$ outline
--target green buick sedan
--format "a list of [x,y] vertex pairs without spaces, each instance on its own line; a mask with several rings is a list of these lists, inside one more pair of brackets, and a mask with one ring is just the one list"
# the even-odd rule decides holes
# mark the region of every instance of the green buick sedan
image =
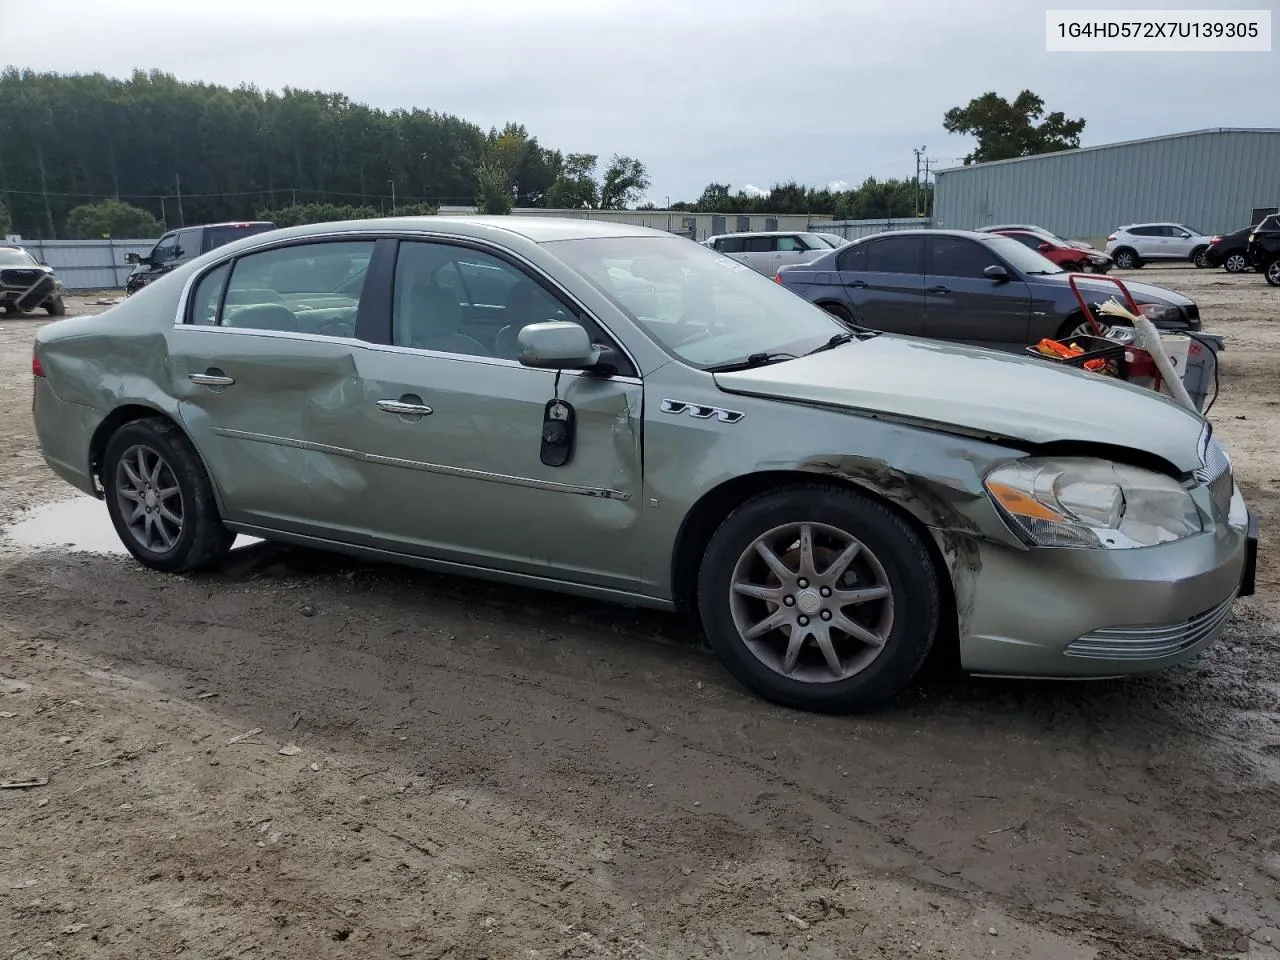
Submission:
[[952,645],[967,672],[1022,677],[1110,677],[1166,667],[1196,655],[1222,633],[1237,597],[1252,593],[1258,529],[1234,482],[1230,459],[1204,419],[1157,393],[1021,356],[850,327],[747,267],[686,239],[638,227],[564,218],[444,217],[330,223],[266,232],[201,255],[99,316],[67,318],[42,327],[34,345],[34,418],[43,457],[65,481],[102,500],[127,550],[147,568],[183,573],[216,564],[239,534],[636,605],[696,612],[724,665],[753,692],[794,708],[845,713],[884,701],[910,681],[934,646]]

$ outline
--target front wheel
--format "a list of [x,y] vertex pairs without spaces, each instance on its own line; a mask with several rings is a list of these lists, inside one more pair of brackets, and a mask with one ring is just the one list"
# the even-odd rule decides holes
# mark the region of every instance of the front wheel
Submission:
[[1265,268],[1264,275],[1267,282],[1273,286],[1280,286],[1280,256],[1269,262]]
[[129,422],[112,436],[104,453],[101,476],[109,515],[124,546],[142,565],[164,572],[185,572],[210,565],[228,552],[236,536],[221,523],[211,483],[194,448],[178,428],[166,419],[153,418]]
[[65,302],[60,294],[45,303],[44,307],[48,315],[58,317],[64,316],[66,312]]
[[1083,263],[1069,261],[1062,264],[1061,267],[1065,272],[1084,272],[1085,268]]
[[736,509],[717,530],[703,555],[698,578],[699,610],[712,647],[735,677],[758,695],[785,706],[818,712],[848,713],[872,707],[894,695],[916,675],[933,642],[939,622],[940,589],[932,560],[920,537],[903,518],[877,500],[848,489],[812,483],[761,494]]
[[1113,258],[1113,262],[1116,267],[1120,269],[1136,269],[1141,266],[1141,262],[1135,251],[1125,248],[1114,251]]

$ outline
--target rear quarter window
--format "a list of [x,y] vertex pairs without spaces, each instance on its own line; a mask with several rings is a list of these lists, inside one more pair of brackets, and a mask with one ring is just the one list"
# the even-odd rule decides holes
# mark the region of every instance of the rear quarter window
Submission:
[[207,249],[211,250],[236,240],[271,231],[274,227],[264,224],[241,227],[219,227],[209,228],[208,232],[209,240]]

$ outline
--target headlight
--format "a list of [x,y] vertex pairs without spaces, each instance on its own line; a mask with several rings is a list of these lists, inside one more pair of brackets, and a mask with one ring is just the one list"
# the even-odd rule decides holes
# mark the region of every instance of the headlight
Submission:
[[1143,315],[1153,322],[1161,320],[1177,320],[1181,318],[1181,311],[1175,306],[1156,304],[1140,304],[1139,308]]
[[999,466],[984,481],[988,492],[1017,529],[1033,546],[1118,549],[1151,546],[1201,533],[1204,521],[1188,490],[1173,479],[1151,471],[1099,459],[1028,458]]

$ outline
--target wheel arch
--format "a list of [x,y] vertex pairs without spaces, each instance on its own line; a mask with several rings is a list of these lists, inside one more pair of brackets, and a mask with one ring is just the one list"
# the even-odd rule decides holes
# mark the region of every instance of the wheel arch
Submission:
[[128,401],[117,406],[97,426],[90,440],[89,451],[89,465],[90,475],[100,499],[105,492],[101,476],[102,459],[112,436],[127,424],[146,419],[164,419],[182,434],[196,454],[213,490],[219,509],[223,509],[222,496],[214,476],[204,455],[176,415],[157,406],[141,401]]
[[705,492],[687,513],[678,531],[671,561],[671,595],[677,610],[690,614],[696,610],[698,566],[711,538],[724,520],[738,507],[753,497],[769,491],[799,485],[825,484],[836,489],[852,491],[876,501],[903,519],[921,539],[932,563],[940,594],[940,612],[938,641],[954,649],[958,643],[958,610],[952,565],[948,563],[939,544],[922,516],[928,512],[922,504],[917,513],[876,489],[874,485],[847,475],[813,470],[792,469],[754,472],[734,477]]

